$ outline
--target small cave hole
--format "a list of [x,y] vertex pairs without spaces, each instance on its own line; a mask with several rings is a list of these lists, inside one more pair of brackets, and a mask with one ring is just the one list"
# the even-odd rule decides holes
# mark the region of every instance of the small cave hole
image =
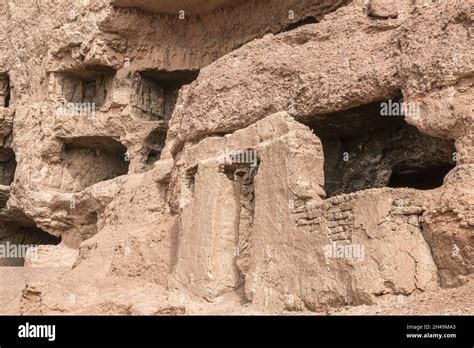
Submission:
[[5,107],[9,107],[10,102],[11,92],[10,78],[8,73],[0,73],[0,106]]
[[167,132],[166,128],[157,128],[150,132],[145,139],[143,149],[142,147],[141,153],[143,158],[143,162],[145,166],[145,169],[150,169],[153,164],[160,159],[161,153],[164,147],[166,139]]
[[443,165],[442,166],[430,167],[423,168],[423,167],[394,168],[392,171],[389,182],[387,186],[395,188],[407,187],[422,190],[427,190],[434,189],[443,185],[443,180],[446,175],[454,166]]
[[187,169],[185,172],[184,178],[185,184],[185,189],[191,194],[191,198],[194,194],[195,182],[195,178],[198,171],[198,167],[197,165]]
[[133,88],[132,104],[135,114],[142,119],[149,121],[163,121],[167,122],[171,117],[177,101],[179,89],[183,86],[192,82],[197,78],[199,71],[192,70],[188,71],[152,71],[148,70],[137,73],[134,79]]
[[0,148],[0,185],[9,186],[13,182],[15,173],[16,165],[16,161],[14,151],[10,148]]
[[72,69],[62,72],[56,72],[56,80],[60,87],[60,97],[64,102],[74,104],[83,109],[99,108],[106,103],[111,93],[115,74],[115,70],[106,66],[90,66],[81,68]]
[[[442,186],[445,175],[455,166],[452,155],[455,151],[454,142],[426,135],[420,132],[417,128],[406,123],[403,115],[393,116],[383,116],[382,106],[386,106],[389,101],[379,101],[343,111],[323,115],[319,115],[300,121],[309,126],[321,140],[323,146],[324,158],[325,189],[327,197],[373,188],[390,187],[402,187],[418,189],[432,189]],[[401,97],[398,93],[390,103],[402,103]]]
[[82,190],[99,182],[111,179],[128,173],[129,164],[129,160],[127,156],[127,148],[118,141],[110,137],[102,136],[86,136],[74,138],[63,139],[64,144],[61,157],[62,161],[62,167],[61,190],[69,192],[77,192]]
[[305,25],[318,23],[318,21],[315,17],[311,16],[309,16],[305,18],[296,22],[288,24],[283,31],[284,32],[290,31],[298,28]]
[[29,220],[22,221],[11,221],[0,224],[0,266],[24,266],[24,261],[26,252],[29,248],[41,245],[57,245],[61,242],[61,238],[50,234],[37,227],[34,222]]

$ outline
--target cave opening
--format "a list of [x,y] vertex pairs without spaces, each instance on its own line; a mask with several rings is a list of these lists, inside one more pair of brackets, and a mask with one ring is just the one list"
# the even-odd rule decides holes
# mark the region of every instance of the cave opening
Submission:
[[111,94],[115,72],[114,68],[109,67],[96,65],[98,66],[89,66],[55,73],[58,84],[59,82],[61,98],[67,103],[76,105],[83,110],[91,110],[94,108],[99,108],[105,104]]
[[8,73],[0,73],[0,106],[5,107],[9,107],[11,94],[10,78]]
[[85,136],[81,137],[63,139],[63,148],[61,156],[62,162],[62,171],[61,190],[69,192],[77,192],[102,181],[109,180],[128,173],[129,165],[129,160],[127,154],[127,148],[121,143],[111,137],[103,136]]
[[15,221],[8,221],[0,224],[0,266],[24,266],[25,255],[28,249],[33,248],[39,245],[58,245],[61,241],[61,237],[57,237],[50,234],[37,227],[35,223],[31,220],[26,218]]
[[[442,186],[445,175],[456,165],[452,155],[455,151],[454,141],[437,138],[421,133],[417,128],[406,123],[404,116],[382,116],[382,105],[387,105],[388,101],[378,101],[373,103],[330,114],[321,115],[300,121],[310,127],[317,136],[321,139],[324,155],[325,192],[327,197],[373,188],[390,187],[399,188],[403,187],[423,190],[432,189]],[[401,97],[397,96],[391,103],[402,103]]]
[[170,119],[175,107],[177,101],[179,89],[183,86],[190,83],[196,79],[199,73],[198,70],[161,71],[161,70],[148,70],[137,73],[134,79],[133,87],[132,106],[136,115],[141,118],[148,121],[162,121],[166,122]]
[[16,165],[16,161],[14,151],[10,148],[0,148],[0,185],[9,186],[13,182],[15,173]]
[[163,147],[164,149],[166,139],[167,131],[165,128],[158,128],[153,130],[149,133],[145,139],[143,148],[141,152],[143,157],[143,161],[146,167],[149,168],[158,160],[160,159],[161,154]]
[[313,16],[309,16],[305,18],[293,23],[291,23],[286,26],[282,32],[285,32],[293,30],[305,25],[318,23],[318,20]]
[[388,185],[386,186],[395,188],[408,187],[423,190],[433,189],[443,185],[443,180],[446,175],[453,167],[448,165],[438,165],[440,166],[427,167],[393,168]]

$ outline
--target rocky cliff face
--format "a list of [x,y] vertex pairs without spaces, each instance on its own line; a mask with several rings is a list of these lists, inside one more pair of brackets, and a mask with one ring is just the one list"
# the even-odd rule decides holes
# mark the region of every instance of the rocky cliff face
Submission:
[[[140,314],[329,312],[350,306],[379,308],[381,301],[394,298],[416,304],[417,296],[432,296],[434,307],[438,295],[472,286],[474,235],[473,40],[472,36],[473,2],[458,0],[253,0],[190,1],[64,0],[51,3],[17,0],[0,3],[0,169],[0,275],[10,281],[1,283],[0,312],[30,314],[63,313]],[[462,309],[474,314],[472,302]]]

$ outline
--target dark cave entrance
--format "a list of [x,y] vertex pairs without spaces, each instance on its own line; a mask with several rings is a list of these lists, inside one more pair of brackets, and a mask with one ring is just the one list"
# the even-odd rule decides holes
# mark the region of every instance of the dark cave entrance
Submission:
[[150,132],[149,135],[145,139],[144,145],[142,151],[143,160],[145,165],[149,168],[157,161],[160,159],[161,153],[166,141],[166,136],[167,132],[165,128],[159,128]]
[[14,151],[10,148],[0,148],[0,185],[9,186],[13,182],[16,166],[16,161]]
[[395,188],[408,187],[423,190],[433,189],[443,185],[443,180],[446,175],[454,166],[443,165],[445,166],[440,166],[423,168],[419,167],[405,168],[393,168],[389,182],[387,186]]
[[282,31],[283,32],[291,31],[292,30],[296,29],[301,26],[318,23],[318,21],[314,16],[310,16],[303,19],[293,23],[288,24]]
[[171,117],[177,101],[179,89],[183,86],[190,83],[196,79],[200,71],[196,70],[161,71],[148,70],[137,73],[134,79],[133,89],[132,104],[135,114],[142,119],[149,121],[163,121],[167,122]]
[[0,266],[24,266],[25,253],[29,248],[41,245],[57,245],[61,242],[61,238],[50,234],[37,227],[35,223],[29,219],[25,218],[17,221],[10,221],[0,224]]
[[[423,190],[432,189],[442,186],[445,175],[454,167],[453,154],[456,150],[453,141],[432,137],[421,133],[414,127],[406,123],[403,116],[381,116],[381,106],[385,101],[379,101],[373,103],[335,113],[317,116],[302,122],[311,128],[322,141],[324,156],[325,190],[327,197],[373,188],[388,187],[403,187]],[[401,98],[396,98],[392,103],[401,102]]]
[[133,92],[131,102],[134,114],[139,118],[146,121],[153,121],[159,123],[158,126],[149,133],[144,140],[143,145],[140,151],[142,166],[142,170],[149,170],[155,162],[160,159],[162,150],[165,144],[168,127],[168,122],[171,118],[177,102],[179,90],[185,85],[190,83],[197,78],[199,74],[199,70],[180,70],[174,71],[152,70],[145,70],[135,74],[133,82]]
[[64,144],[61,157],[63,169],[62,190],[70,192],[77,192],[102,181],[109,180],[128,173],[129,165],[129,161],[126,155],[127,149],[123,144],[111,137],[103,136],[86,136],[82,137],[63,139]]
[[11,95],[11,93],[10,78],[8,73],[0,73],[0,106],[5,107],[9,107]]
[[61,97],[64,102],[73,104],[75,108],[81,107],[81,110],[93,110],[93,108],[99,108],[106,103],[111,93],[115,72],[113,68],[106,66],[97,65],[95,66],[88,66],[55,73],[56,77],[61,89]]

